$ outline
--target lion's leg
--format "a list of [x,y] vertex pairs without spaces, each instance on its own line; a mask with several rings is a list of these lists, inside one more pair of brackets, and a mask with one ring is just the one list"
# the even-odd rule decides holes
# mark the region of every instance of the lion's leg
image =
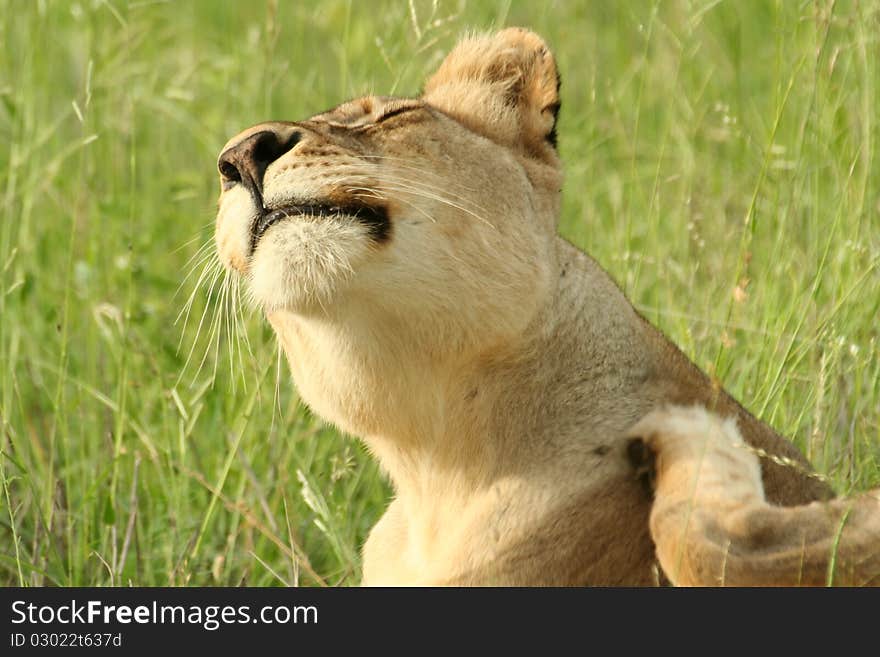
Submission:
[[725,420],[701,408],[674,407],[650,414],[633,428],[631,435],[644,441],[655,457],[654,468],[655,499],[650,518],[650,527],[661,567],[672,582],[678,585],[740,586],[763,585],[880,585],[880,489],[852,498],[843,498],[796,507],[775,507],[765,501],[758,458],[746,449],[733,419]]

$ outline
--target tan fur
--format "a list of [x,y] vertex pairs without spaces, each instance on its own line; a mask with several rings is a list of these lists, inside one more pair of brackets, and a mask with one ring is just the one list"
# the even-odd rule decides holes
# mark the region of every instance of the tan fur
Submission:
[[849,586],[880,585],[880,489],[854,497],[787,508],[770,506],[765,499],[758,458],[746,448],[733,419],[725,420],[701,408],[673,407],[652,413],[631,430],[633,435],[642,438],[656,455],[655,501],[649,521],[660,565],[674,584],[713,586],[808,585],[815,586],[830,584]]
[[[807,464],[794,448],[723,393],[636,312],[607,274],[592,260],[556,235],[563,171],[550,139],[558,103],[555,64],[543,40],[526,30],[510,29],[466,39],[445,60],[420,99],[361,98],[300,123],[259,125],[229,141],[227,154],[260,130],[299,131],[299,142],[265,168],[262,195],[266,209],[330,198],[380,203],[390,208],[390,234],[385,242],[370,239],[367,229],[351,217],[295,217],[271,227],[251,254],[248,234],[259,209],[237,184],[221,194],[216,236],[220,259],[249,279],[255,297],[277,333],[302,398],[318,415],[364,440],[392,479],[396,496],[363,547],[365,584],[653,584],[654,549],[647,527],[652,498],[636,480],[626,455],[627,429],[662,403],[701,403],[736,418],[748,442]],[[827,488],[794,469],[765,464],[763,475],[768,500],[797,505],[829,494]],[[414,108],[383,121],[384,114],[405,107]]]

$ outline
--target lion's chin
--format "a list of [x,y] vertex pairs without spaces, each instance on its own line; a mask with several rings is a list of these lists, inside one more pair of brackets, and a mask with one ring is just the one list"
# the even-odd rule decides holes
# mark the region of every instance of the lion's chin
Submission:
[[368,226],[351,217],[301,217],[272,226],[259,241],[251,261],[249,276],[253,299],[267,313],[282,310],[297,312],[312,312],[329,308],[354,279],[358,265],[370,254],[372,242]]

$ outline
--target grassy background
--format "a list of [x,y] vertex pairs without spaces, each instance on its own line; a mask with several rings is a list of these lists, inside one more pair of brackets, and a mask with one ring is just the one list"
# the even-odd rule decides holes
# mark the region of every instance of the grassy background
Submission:
[[[214,160],[226,138],[258,120],[304,117],[364,92],[413,94],[464,30],[518,24],[540,31],[555,48],[564,82],[559,144],[568,169],[561,231],[607,266],[641,310],[764,420],[791,436],[842,493],[880,483],[880,294],[880,6],[874,1],[481,2],[373,1],[268,2],[0,1],[0,541],[0,584],[105,585],[355,584],[359,578],[359,547],[390,495],[377,467],[356,442],[338,435],[299,406],[270,332],[258,316],[244,316],[251,352],[218,320],[219,288],[196,283],[211,234],[217,186]],[[192,313],[185,329],[175,318],[194,291]]]

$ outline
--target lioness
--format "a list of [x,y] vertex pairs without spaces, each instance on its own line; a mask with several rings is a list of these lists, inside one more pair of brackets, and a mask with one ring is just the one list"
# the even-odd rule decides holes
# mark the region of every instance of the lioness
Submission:
[[830,497],[829,487],[806,474],[810,466],[796,449],[718,388],[666,338],[639,315],[601,266],[557,235],[562,169],[555,145],[560,83],[553,57],[540,36],[515,28],[462,40],[430,78],[420,98],[361,97],[303,121],[259,123],[230,139],[218,159],[222,185],[215,238],[221,261],[244,276],[282,344],[302,399],[321,417],[362,438],[387,471],[395,490],[394,500],[370,534],[363,551],[364,584],[646,585],[655,583],[655,549],[648,525],[653,500],[634,472],[627,453],[633,424],[664,404],[699,405],[736,420],[746,442],[800,466],[761,462],[761,476],[768,501],[791,506]]

